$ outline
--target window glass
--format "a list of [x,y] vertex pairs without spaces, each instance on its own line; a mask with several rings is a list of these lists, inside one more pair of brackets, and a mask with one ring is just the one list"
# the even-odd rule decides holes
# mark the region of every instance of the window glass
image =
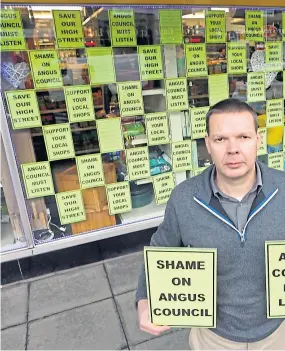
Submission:
[[257,113],[263,144],[257,157],[271,167],[284,170],[284,124],[285,16],[281,9],[240,8],[116,6],[24,6],[2,8],[1,40],[1,88],[9,127],[36,244],[163,216],[166,204],[173,188],[184,180],[200,173],[213,162],[205,146],[206,125],[205,116],[210,106],[225,98],[236,98],[249,103]]
[[9,251],[15,249],[23,248],[27,246],[26,239],[23,232],[21,220],[17,200],[14,189],[10,171],[8,165],[3,143],[0,137],[1,149],[1,176],[0,181],[1,203],[1,252]]

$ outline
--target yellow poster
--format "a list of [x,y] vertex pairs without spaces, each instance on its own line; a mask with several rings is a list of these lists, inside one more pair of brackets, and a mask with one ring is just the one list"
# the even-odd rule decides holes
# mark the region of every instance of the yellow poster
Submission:
[[185,141],[177,142],[173,142],[172,145],[172,163],[173,171],[180,172],[184,171],[189,170],[192,168],[192,147],[191,140],[183,140]]
[[58,193],[56,195],[56,201],[59,215],[61,224],[64,225],[82,221],[86,220],[86,216],[85,211],[82,194],[80,190],[76,190],[74,191],[70,191]]
[[190,44],[185,46],[186,57],[187,65],[187,77],[203,76],[207,76],[208,74],[207,62],[206,55],[206,48],[205,44]]
[[140,179],[149,178],[150,176],[150,165],[149,158],[148,147],[140,147],[136,148],[133,148],[126,150],[127,161],[129,180],[136,180]]
[[226,42],[226,15],[225,11],[211,10],[206,10],[205,18],[206,20],[206,42],[209,43],[222,43]]
[[246,44],[244,43],[239,43],[231,42],[227,44],[227,70],[228,74],[237,74],[246,73],[247,71],[247,65],[246,48]]
[[182,11],[180,10],[170,10],[161,9],[159,12],[160,37],[160,39],[161,44],[179,44],[183,43],[182,24]]
[[58,48],[62,49],[71,48],[83,48],[85,47],[81,16],[81,11],[69,10],[64,10],[52,10],[53,15],[55,32],[56,35]]
[[267,100],[266,105],[266,109],[267,127],[269,127],[282,126],[284,122],[284,100],[282,99],[275,99],[271,100]]
[[91,87],[82,85],[83,86],[78,86],[66,87],[64,88],[66,104],[67,106],[69,122],[74,123],[88,121],[94,121],[95,119],[94,109],[92,96]]
[[113,215],[128,212],[132,210],[132,204],[131,199],[130,186],[128,181],[124,181],[126,182],[122,182],[110,184],[106,185],[106,191],[108,202],[110,215]]
[[69,123],[64,123],[60,124],[49,125],[43,126],[43,132],[45,143],[47,153],[49,161],[51,161],[71,158],[75,157],[74,145],[70,127]]
[[209,96],[210,106],[212,106],[220,101],[228,98],[229,96],[229,90],[228,75],[226,74],[213,74],[215,75],[210,75],[208,78],[209,92]]
[[281,42],[267,42],[266,44],[265,51],[266,67],[266,71],[273,72],[277,72],[282,71],[283,67],[283,43]]
[[121,118],[109,118],[107,119],[102,119],[96,121],[100,147],[100,152],[103,153],[119,151],[124,149],[121,126]]
[[166,325],[174,327],[191,327],[212,328],[216,328],[216,302],[217,280],[217,249],[171,248],[145,247],[144,252],[144,256],[146,271],[146,276],[150,321],[157,325]]
[[1,51],[22,50],[26,50],[26,43],[22,23],[20,11],[16,9],[2,9],[1,7],[0,20],[1,18],[0,35],[1,40],[0,45]]
[[165,144],[170,142],[169,137],[169,129],[168,124],[167,113],[163,112],[159,113],[154,113],[146,114],[145,116],[145,120],[147,132],[148,140],[148,145],[152,146],[153,145],[158,145]]
[[61,70],[60,69],[59,62],[56,50],[31,50],[29,52],[31,67],[32,68],[34,84],[37,89],[44,88],[52,88],[61,87],[63,83],[62,82]]
[[198,108],[192,108],[190,109],[191,129],[191,139],[193,140],[198,139],[205,138],[206,132],[206,117],[208,110],[209,112],[209,107],[200,107]]
[[267,153],[267,128],[261,128],[260,127],[259,132],[261,136],[261,145],[257,153],[258,156],[262,155],[266,155]]
[[132,10],[109,10],[109,20],[111,31],[112,47],[121,47],[136,46],[137,42],[136,41],[136,31],[134,18],[134,14]]
[[90,84],[111,84],[116,82],[116,78],[115,73],[113,57],[113,49],[110,47],[96,47],[92,48],[87,48],[86,50],[87,54],[88,64],[90,79]]
[[24,184],[26,189],[27,199],[37,198],[39,197],[53,195],[54,193],[54,189],[50,166],[49,162],[33,162],[35,163],[22,164],[21,166]]
[[156,80],[163,79],[164,77],[162,61],[161,48],[159,45],[154,45],[148,46],[142,45],[144,46],[138,46],[139,62],[140,66],[140,70],[141,80]]
[[80,186],[83,189],[104,186],[105,184],[103,166],[102,161],[101,154],[92,154],[90,155],[85,155],[76,157],[76,161]]
[[278,152],[268,154],[268,167],[276,169],[282,171],[284,171],[284,155],[282,151]]
[[131,82],[117,83],[119,98],[121,116],[124,117],[131,116],[140,115],[144,114],[144,107],[142,95],[141,82],[139,81],[133,81]]
[[174,177],[172,172],[168,172],[164,174],[160,174],[152,177],[155,196],[156,202],[158,205],[167,203],[173,189],[174,189],[175,185]]
[[285,318],[285,240],[281,241],[269,241],[265,242],[266,274],[266,281],[267,303],[267,318]]
[[18,91],[12,91],[6,92],[6,96],[8,107],[13,129],[20,129],[37,127],[41,127],[42,123],[38,105],[37,98],[35,91],[31,90],[22,90]]
[[251,72],[247,74],[247,101],[249,102],[253,102],[264,101],[266,100],[265,87],[265,75],[263,72],[259,72],[255,73],[256,72]]
[[188,81],[184,78],[177,78],[173,79],[165,79],[167,98],[167,107],[169,111],[178,111],[185,110],[189,108],[188,103],[187,82]]
[[250,41],[259,42],[263,42],[264,40],[264,30],[265,20],[264,11],[246,10],[245,13],[246,38],[246,40]]

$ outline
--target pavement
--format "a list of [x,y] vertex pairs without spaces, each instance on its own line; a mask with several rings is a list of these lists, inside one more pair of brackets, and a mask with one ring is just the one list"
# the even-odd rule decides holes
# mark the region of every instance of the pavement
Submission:
[[141,331],[138,326],[134,300],[135,292],[138,278],[143,260],[143,251],[139,251],[113,258],[105,259],[101,261],[20,281],[2,286],[1,291],[1,315],[2,319],[1,328],[1,350],[161,350],[189,350],[188,341],[189,329],[173,329],[159,337],[155,337]]

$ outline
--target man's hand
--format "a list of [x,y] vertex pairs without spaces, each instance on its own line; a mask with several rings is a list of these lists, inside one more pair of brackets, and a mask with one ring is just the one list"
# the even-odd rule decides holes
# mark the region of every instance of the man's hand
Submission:
[[146,299],[142,299],[144,300],[139,300],[138,305],[138,317],[140,329],[141,330],[156,336],[160,335],[161,333],[170,329],[170,327],[168,326],[157,326],[150,322],[148,308],[148,300]]

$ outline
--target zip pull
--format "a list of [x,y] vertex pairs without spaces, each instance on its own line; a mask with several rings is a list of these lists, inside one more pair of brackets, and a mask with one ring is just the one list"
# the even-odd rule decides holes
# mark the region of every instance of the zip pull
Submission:
[[241,247],[244,247],[246,239],[245,241],[245,232],[244,232],[240,234]]

